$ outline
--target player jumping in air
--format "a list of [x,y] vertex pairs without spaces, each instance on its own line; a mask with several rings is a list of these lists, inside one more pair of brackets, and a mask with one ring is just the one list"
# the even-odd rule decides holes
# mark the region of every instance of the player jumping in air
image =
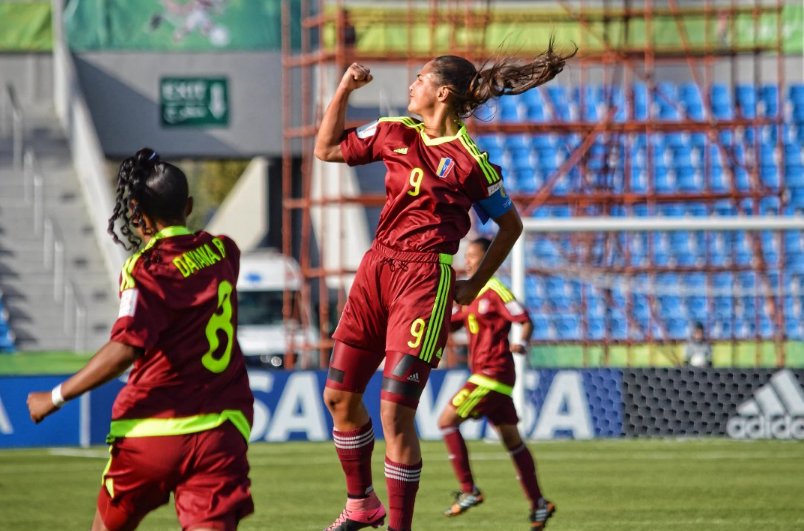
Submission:
[[[520,93],[548,81],[561,71],[567,57],[554,52],[552,42],[547,51],[530,62],[517,64],[505,58],[480,71],[468,60],[455,56],[439,56],[424,65],[409,88],[409,112],[422,118],[385,117],[356,129],[345,130],[345,117],[350,93],[373,80],[368,67],[354,63],[347,69],[323,117],[316,140],[315,154],[320,160],[358,165],[382,160],[386,166],[386,198],[373,243],[360,264],[337,329],[324,398],[334,422],[333,439],[346,479],[347,501],[343,512],[327,529],[345,531],[382,526],[387,512],[372,487],[371,456],[374,445],[374,429],[362,399],[366,384],[384,359],[381,399],[382,428],[386,442],[385,473],[389,499],[389,531],[407,531],[411,528],[422,463],[414,419],[420,396],[432,368],[438,365],[447,336],[453,297],[459,304],[470,304],[503,261],[522,231],[521,219],[503,188],[500,172],[477,147],[461,121],[491,97]],[[492,217],[500,229],[470,279],[455,282],[451,259],[471,225],[469,211],[473,206],[484,220]]]
[[[491,278],[471,304],[456,308],[451,317],[452,330],[465,326],[469,335],[469,366],[472,374],[466,383],[443,410],[439,419],[439,426],[448,450],[450,460],[461,487],[455,498],[455,502],[445,511],[445,516],[456,516],[483,502],[483,495],[475,484],[470,465],[467,447],[459,428],[466,419],[486,417],[497,430],[514,463],[521,485],[531,504],[530,520],[532,530],[541,530],[555,511],[555,505],[543,498],[538,484],[533,457],[521,437],[517,425],[519,421],[512,397],[515,374],[512,353],[525,354],[533,329],[530,316],[505,285],[496,278]],[[465,255],[467,274],[473,275],[491,242],[483,237],[470,242]],[[519,340],[509,347],[509,334],[512,323],[521,323],[521,330]]]
[[[146,148],[122,163],[118,172],[116,204],[108,228],[115,241],[132,250],[140,248],[124,264],[121,276],[119,312],[108,341],[81,370],[49,392],[34,392],[27,397],[31,417],[37,424],[68,401],[115,378],[133,365],[127,381],[114,402],[110,432],[111,456],[103,474],[92,531],[135,529],[146,514],[167,503],[172,491],[181,529],[196,531],[235,531],[240,520],[253,512],[247,455],[248,441],[253,418],[253,398],[237,338],[237,299],[235,288],[239,270],[239,250],[231,239],[202,232],[192,233],[184,226],[192,207],[185,175],[177,166],[161,161],[155,152]],[[115,222],[123,221],[122,232],[130,245],[123,243],[115,232]]]

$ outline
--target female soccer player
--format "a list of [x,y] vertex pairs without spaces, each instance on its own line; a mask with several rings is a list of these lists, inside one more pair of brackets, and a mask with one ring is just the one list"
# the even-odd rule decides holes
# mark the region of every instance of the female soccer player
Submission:
[[[246,452],[253,415],[253,399],[241,351],[236,339],[237,303],[235,288],[239,270],[239,250],[231,239],[202,232],[192,233],[184,226],[192,207],[185,175],[177,166],[161,161],[155,152],[146,148],[122,163],[118,172],[116,204],[108,226],[114,241],[135,252],[125,263],[121,276],[119,312],[109,339],[84,368],[49,392],[32,392],[27,399],[31,417],[37,424],[68,401],[114,378],[133,365],[125,385],[114,402],[110,432],[111,458],[103,474],[92,531],[134,529],[146,514],[167,502],[172,491],[179,520],[184,530],[236,530],[239,520],[253,512]],[[122,220],[121,232],[129,244],[122,242],[114,229],[117,221]]]
[[[498,279],[492,277],[471,304],[455,309],[451,319],[451,329],[456,330],[465,324],[469,334],[470,369],[472,373],[467,382],[444,409],[439,419],[439,423],[453,468],[461,486],[453,505],[445,511],[445,516],[456,516],[483,502],[483,495],[475,484],[470,467],[467,447],[459,429],[460,424],[470,418],[486,417],[497,430],[514,463],[520,483],[531,504],[530,520],[532,530],[541,530],[555,510],[555,505],[543,498],[537,480],[534,461],[517,428],[518,418],[511,395],[516,376],[511,352],[524,355],[533,330],[529,314],[513,295]],[[465,253],[466,270],[469,275],[474,274],[491,243],[488,239],[480,238],[471,242]],[[520,339],[509,347],[508,338],[512,323],[521,323]]]
[[[373,80],[369,68],[355,63],[347,69],[323,117],[316,140],[315,153],[320,160],[358,165],[382,160],[388,169],[385,180],[387,198],[371,249],[363,256],[337,329],[324,398],[334,421],[333,439],[347,480],[347,507],[328,529],[343,531],[382,526],[387,512],[373,490],[370,461],[375,439],[370,419],[361,398],[371,376],[385,358],[381,396],[381,419],[386,444],[385,473],[390,509],[389,530],[402,531],[411,530],[414,504],[423,462],[413,421],[420,395],[432,368],[438,364],[447,335],[447,327],[453,299],[468,305],[502,262],[522,231],[522,222],[503,188],[500,172],[476,146],[461,121],[491,97],[519,93],[550,80],[562,70],[566,57],[554,52],[552,46],[529,64],[519,65],[504,59],[479,72],[470,61],[456,56],[440,56],[425,64],[410,87],[408,111],[423,118],[397,117],[384,118],[355,129],[344,130],[349,94]],[[470,226],[469,208],[474,207],[483,219],[493,218],[500,229],[471,279],[454,282],[451,259]]]

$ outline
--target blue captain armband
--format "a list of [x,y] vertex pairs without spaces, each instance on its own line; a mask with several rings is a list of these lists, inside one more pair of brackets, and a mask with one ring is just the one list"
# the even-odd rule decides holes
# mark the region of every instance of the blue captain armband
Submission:
[[490,218],[495,219],[506,213],[512,208],[513,204],[511,199],[505,192],[500,181],[500,186],[487,198],[474,203],[473,207],[481,222],[485,224]]

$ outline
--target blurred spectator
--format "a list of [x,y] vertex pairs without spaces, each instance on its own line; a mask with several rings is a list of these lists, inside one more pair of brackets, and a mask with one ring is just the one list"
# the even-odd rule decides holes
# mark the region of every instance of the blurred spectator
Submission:
[[686,344],[685,349],[685,361],[687,365],[695,367],[712,367],[712,351],[711,346],[705,336],[704,325],[700,322],[696,322],[694,326],[690,338]]

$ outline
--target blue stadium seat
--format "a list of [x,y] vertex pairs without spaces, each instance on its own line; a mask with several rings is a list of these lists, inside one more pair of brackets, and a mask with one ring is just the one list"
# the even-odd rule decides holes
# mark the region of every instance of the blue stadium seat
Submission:
[[765,85],[760,88],[760,92],[758,105],[759,115],[767,117],[776,117],[779,111],[778,105],[778,86],[774,85]]
[[757,96],[756,89],[753,85],[748,85],[738,84],[735,88],[736,101],[740,112],[741,117],[748,118],[754,118],[756,115]]
[[804,251],[804,232],[796,230],[788,230],[784,232],[783,242],[785,253],[796,253]]
[[518,123],[522,121],[526,114],[526,109],[524,106],[520,106],[518,101],[515,96],[506,96],[498,98],[499,116],[499,121],[507,123]]
[[592,318],[587,320],[587,332],[590,339],[595,340],[599,340],[605,338],[605,330],[604,319],[597,317],[599,318]]
[[785,317],[785,334],[787,339],[796,340],[800,340],[804,339],[804,332],[802,324],[804,321],[793,317]]
[[579,318],[575,315],[569,314],[564,314],[557,317],[555,324],[559,339],[564,340],[577,340],[581,339]]
[[563,86],[555,84],[548,84],[546,88],[548,100],[552,106],[556,119],[566,121],[570,121],[570,111],[569,100],[567,97],[565,88]]
[[533,339],[540,340],[549,340],[554,339],[551,333],[550,316],[546,314],[536,313],[532,313],[533,329]]
[[648,107],[649,103],[647,86],[643,84],[634,84],[632,88],[633,92],[632,97],[634,107],[633,112],[633,118],[637,120],[646,120],[648,116]]

